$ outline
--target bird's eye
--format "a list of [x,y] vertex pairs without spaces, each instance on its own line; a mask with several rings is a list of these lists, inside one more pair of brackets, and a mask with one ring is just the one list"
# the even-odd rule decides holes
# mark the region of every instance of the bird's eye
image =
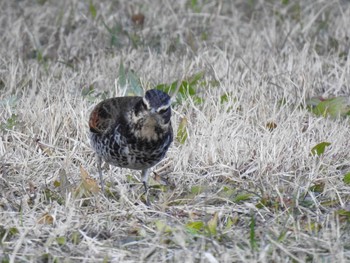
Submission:
[[167,112],[168,108],[164,108],[166,109],[162,109],[158,111],[159,114],[163,114]]

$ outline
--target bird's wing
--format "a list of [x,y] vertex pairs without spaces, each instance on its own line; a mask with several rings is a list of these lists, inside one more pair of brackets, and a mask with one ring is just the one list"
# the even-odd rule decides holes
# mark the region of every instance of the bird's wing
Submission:
[[117,97],[115,98],[111,98],[103,101],[96,105],[90,115],[89,123],[90,131],[96,133],[105,133],[115,129],[117,125],[122,126],[127,123],[126,118],[127,113],[133,108],[135,104],[141,98],[135,97]]

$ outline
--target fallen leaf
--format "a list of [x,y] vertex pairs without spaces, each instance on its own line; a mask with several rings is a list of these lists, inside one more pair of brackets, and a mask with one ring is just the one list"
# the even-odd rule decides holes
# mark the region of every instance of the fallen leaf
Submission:
[[95,194],[99,192],[100,190],[99,186],[96,180],[90,177],[86,170],[81,166],[80,167],[81,181],[76,190],[75,193],[77,197],[86,196],[90,196],[91,194]]
[[188,122],[186,117],[183,117],[180,121],[177,132],[177,134],[176,138],[180,144],[184,144],[188,136],[187,127]]
[[266,124],[266,128],[270,131],[272,131],[277,128],[277,124],[274,122],[267,122]]
[[136,25],[138,25],[142,26],[144,24],[145,16],[141,13],[137,13],[139,14],[133,14],[131,18],[132,22]]
[[45,213],[38,221],[39,224],[53,224],[54,219],[53,216],[48,213]]
[[315,155],[319,156],[323,154],[325,152],[325,148],[329,146],[330,145],[332,144],[328,142],[322,142],[318,144],[311,149],[311,154],[315,156]]

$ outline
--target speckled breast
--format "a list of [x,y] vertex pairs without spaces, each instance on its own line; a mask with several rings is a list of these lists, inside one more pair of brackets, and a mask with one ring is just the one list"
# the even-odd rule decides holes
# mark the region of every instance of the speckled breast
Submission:
[[99,156],[106,162],[119,167],[140,170],[152,167],[162,159],[166,153],[173,139],[172,130],[162,135],[158,140],[146,140],[138,139],[131,135],[126,138],[117,132],[106,134],[102,134],[90,133],[90,137],[91,145]]

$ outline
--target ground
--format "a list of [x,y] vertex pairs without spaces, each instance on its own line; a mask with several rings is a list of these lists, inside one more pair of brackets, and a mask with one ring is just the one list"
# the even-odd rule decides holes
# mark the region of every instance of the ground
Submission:
[[[1,262],[323,262],[350,262],[350,148],[349,117],[350,73],[350,5],[349,1],[228,0],[208,1],[204,0],[154,1],[13,0],[0,2],[0,254]],[[146,206],[139,172],[105,165],[103,169],[106,182],[106,192],[100,191],[95,157],[88,140],[88,117],[93,107],[104,98],[127,95],[141,95],[143,90],[155,87],[168,91],[173,97],[173,126],[176,137],[164,160],[155,167],[150,182],[150,206]]]

